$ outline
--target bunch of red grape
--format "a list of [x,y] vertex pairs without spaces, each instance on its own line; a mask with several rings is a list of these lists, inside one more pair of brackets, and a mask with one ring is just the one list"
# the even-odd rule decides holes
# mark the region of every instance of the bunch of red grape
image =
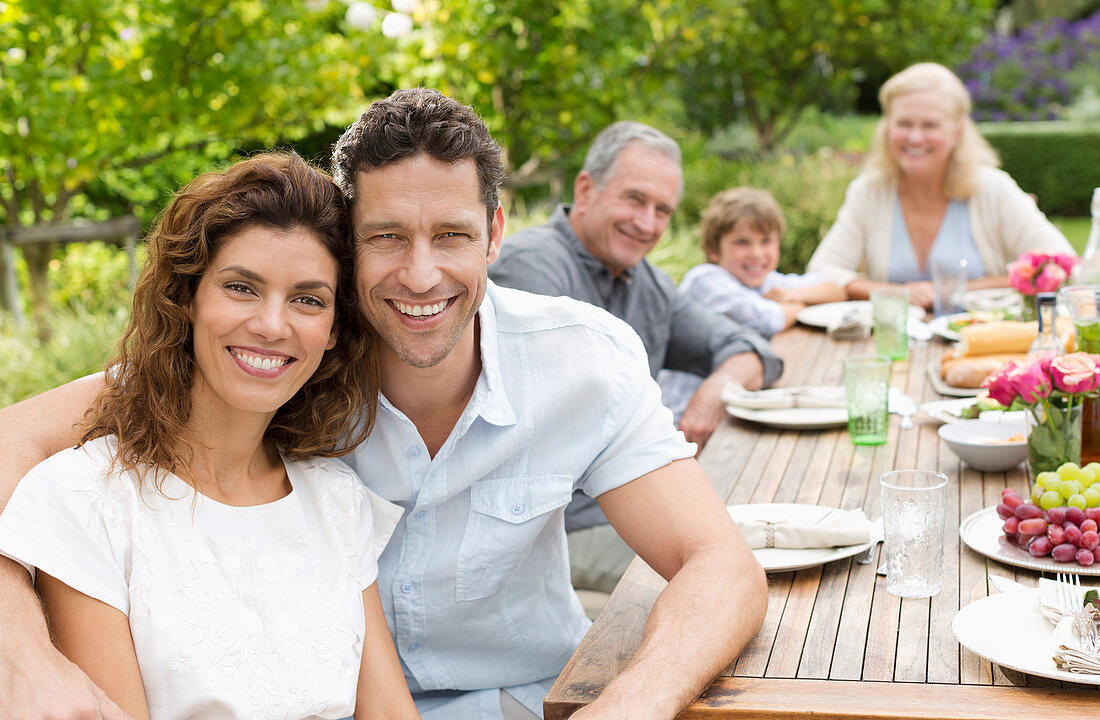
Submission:
[[1003,529],[1007,540],[1026,550],[1034,557],[1050,556],[1060,562],[1074,561],[1083,566],[1091,566],[1100,554],[1100,534],[1097,527],[1100,522],[1100,507],[1082,508],[1071,506],[1052,507],[1045,511],[1033,503],[1024,501],[1017,491],[1008,487],[1001,492],[1002,501],[995,510],[1004,521]]

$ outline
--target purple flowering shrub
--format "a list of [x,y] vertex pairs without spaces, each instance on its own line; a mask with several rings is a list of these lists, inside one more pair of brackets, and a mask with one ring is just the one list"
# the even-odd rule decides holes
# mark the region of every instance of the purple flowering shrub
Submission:
[[975,120],[983,121],[1059,119],[1087,85],[1100,86],[1100,11],[1080,21],[1054,20],[1036,23],[1009,37],[992,36],[972,52],[971,59],[956,69],[972,95]]

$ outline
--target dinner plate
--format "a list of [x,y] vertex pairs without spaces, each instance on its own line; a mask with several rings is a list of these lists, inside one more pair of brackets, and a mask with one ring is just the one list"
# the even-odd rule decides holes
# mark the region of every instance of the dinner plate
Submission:
[[982,388],[965,388],[948,385],[941,376],[940,362],[937,360],[930,363],[927,367],[927,373],[930,383],[935,391],[941,395],[957,397],[973,397],[977,395],[981,392]]
[[933,334],[949,341],[957,341],[961,339],[960,333],[948,327],[950,323],[959,319],[966,319],[971,313],[960,313],[953,315],[945,315],[933,318],[928,324]]
[[[859,545],[830,548],[797,549],[781,548],[759,548],[753,550],[753,554],[766,572],[784,572],[800,570],[851,557],[864,551],[882,539],[882,523],[878,520],[872,533],[872,543]],[[735,521],[748,522],[762,520],[785,521],[801,524],[817,524],[839,509],[817,505],[782,503],[754,503],[753,504],[727,506],[728,512]]]
[[1012,544],[1004,536],[1002,527],[1004,522],[997,514],[995,507],[988,507],[973,513],[963,520],[959,528],[960,537],[966,545],[976,552],[998,562],[1019,567],[1046,572],[1065,572],[1089,576],[1100,576],[1100,563],[1085,567],[1073,562],[1061,563],[1048,556],[1036,558],[1030,555],[1027,551]]
[[987,289],[971,290],[966,293],[964,303],[965,309],[969,311],[993,311],[997,310],[1022,309],[1022,299],[1018,292],[1011,288],[985,288]]
[[919,405],[919,410],[930,417],[942,423],[950,423],[959,422],[967,418],[962,418],[960,413],[972,406],[975,401],[972,397],[966,397],[949,400],[926,402]]
[[958,612],[952,622],[952,630],[959,643],[982,658],[1006,668],[1032,675],[1079,684],[1100,685],[1100,675],[1073,673],[1059,669],[1051,658],[1055,650],[1054,627],[1041,613],[1038,587],[987,596],[971,603]]
[[727,412],[733,417],[771,427],[786,429],[823,429],[847,425],[848,416],[846,407],[808,407],[765,409],[748,409],[727,405]]
[[[960,413],[974,404],[975,400],[969,397],[948,400],[927,402],[920,405],[918,409],[933,419],[943,423],[961,422],[972,418],[962,418]],[[1025,422],[1024,411],[984,410],[978,414],[978,419],[1007,422]]]
[[[825,329],[841,320],[845,315],[854,310],[859,312],[864,323],[870,326],[872,319],[871,305],[870,301],[845,301],[843,302],[826,303],[808,306],[799,311],[796,316],[797,320],[805,325]],[[909,305],[910,319],[923,320],[926,312],[918,306]]]

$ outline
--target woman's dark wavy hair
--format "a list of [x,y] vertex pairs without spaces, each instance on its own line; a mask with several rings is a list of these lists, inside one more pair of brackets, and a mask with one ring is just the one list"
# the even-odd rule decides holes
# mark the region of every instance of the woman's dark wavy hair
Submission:
[[[176,194],[148,236],[148,258],[135,290],[132,315],[115,357],[108,362],[104,387],[81,427],[81,443],[110,434],[118,438],[117,464],[125,470],[156,470],[189,473],[195,436],[188,431],[194,366],[192,327],[187,310],[201,278],[225,240],[249,227],[308,231],[335,257],[338,270],[335,315],[336,346],[325,353],[317,370],[302,388],[277,411],[265,433],[288,459],[345,455],[368,436],[377,412],[380,371],[377,334],[364,321],[357,307],[354,276],[354,248],[349,231],[349,216],[343,196],[331,178],[293,153],[266,153],[244,160],[221,172],[203,173]],[[154,471],[154,484],[159,487],[160,473]]]

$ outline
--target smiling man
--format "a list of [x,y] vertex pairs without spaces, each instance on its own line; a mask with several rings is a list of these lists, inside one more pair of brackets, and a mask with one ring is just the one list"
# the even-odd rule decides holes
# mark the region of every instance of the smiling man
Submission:
[[[350,458],[368,487],[406,510],[380,559],[378,587],[408,685],[425,719],[519,720],[541,717],[542,699],[589,625],[569,582],[563,511],[575,489],[596,498],[617,531],[669,583],[653,606],[637,656],[592,704],[575,713],[576,719],[673,718],[737,655],[761,624],[768,596],[763,572],[663,407],[641,343],[630,327],[603,311],[566,298],[548,298],[494,286],[486,272],[500,251],[504,219],[497,194],[503,171],[500,150],[474,112],[432,90],[405,90],[375,104],[341,137],[334,154],[336,177],[352,205],[360,308],[385,341],[380,356],[383,395],[373,434]],[[0,717],[115,717],[85,678],[52,649],[23,568],[0,558],[0,607],[5,619],[0,641]],[[98,389],[95,378],[70,384],[0,412],[0,431],[8,442],[0,449],[0,497],[6,497],[20,472],[74,441],[71,428]]]
[[[757,332],[679,295],[671,277],[644,259],[665,232],[682,192],[681,154],[676,142],[656,129],[636,122],[618,122],[601,131],[587,153],[583,169],[575,179],[573,206],[559,205],[547,224],[518,232],[508,238],[498,262],[489,271],[497,284],[549,296],[567,296],[604,308],[630,325],[643,340],[653,378],[663,369],[681,371],[701,379],[678,423],[688,440],[703,445],[725,414],[720,393],[730,381],[755,390],[777,379],[783,364]],[[566,513],[574,585],[609,593],[634,555],[610,529],[596,502],[579,492]]]

